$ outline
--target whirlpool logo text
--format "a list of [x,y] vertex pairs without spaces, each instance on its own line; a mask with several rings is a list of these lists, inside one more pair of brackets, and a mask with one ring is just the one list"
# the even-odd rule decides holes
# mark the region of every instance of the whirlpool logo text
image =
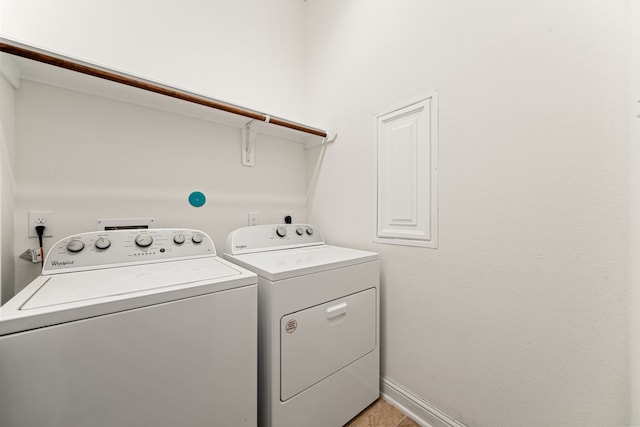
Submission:
[[51,266],[56,267],[63,267],[69,265],[74,264],[74,261],[52,261],[51,264]]

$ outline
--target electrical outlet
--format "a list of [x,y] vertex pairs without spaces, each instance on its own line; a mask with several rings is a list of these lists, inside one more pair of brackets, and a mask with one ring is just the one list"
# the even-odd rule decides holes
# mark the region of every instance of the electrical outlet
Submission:
[[248,215],[248,226],[256,226],[258,223],[258,212],[249,212]]
[[289,211],[282,211],[281,213],[280,211],[281,223],[285,224],[289,223],[293,223],[293,213]]
[[53,237],[53,211],[28,211],[28,237],[38,237],[36,231],[35,227],[41,225],[45,226],[43,237]]

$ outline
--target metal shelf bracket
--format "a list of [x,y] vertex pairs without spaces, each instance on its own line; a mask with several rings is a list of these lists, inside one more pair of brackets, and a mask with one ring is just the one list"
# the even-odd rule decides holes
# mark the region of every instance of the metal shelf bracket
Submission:
[[305,144],[305,149],[308,149],[334,142],[337,139],[338,135],[336,128],[331,130],[327,131],[327,136],[318,141],[313,142]]
[[255,163],[255,140],[258,132],[251,127],[253,120],[246,124],[242,130],[242,165],[252,167]]

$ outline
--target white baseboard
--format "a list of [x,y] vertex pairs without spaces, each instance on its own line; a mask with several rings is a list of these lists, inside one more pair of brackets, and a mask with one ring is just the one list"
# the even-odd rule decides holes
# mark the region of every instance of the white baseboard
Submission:
[[386,378],[381,378],[380,383],[382,396],[392,404],[409,416],[424,427],[466,427],[466,426],[418,397],[401,386]]

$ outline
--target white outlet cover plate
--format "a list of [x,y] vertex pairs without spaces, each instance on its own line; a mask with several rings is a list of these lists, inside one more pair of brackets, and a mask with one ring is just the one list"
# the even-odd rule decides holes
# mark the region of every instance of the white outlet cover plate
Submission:
[[33,211],[29,210],[28,213],[28,237],[38,237],[35,228],[36,225],[41,224],[45,226],[43,237],[52,237],[54,232],[53,215],[53,211]]
[[258,212],[249,212],[248,215],[248,226],[256,226],[258,223]]

